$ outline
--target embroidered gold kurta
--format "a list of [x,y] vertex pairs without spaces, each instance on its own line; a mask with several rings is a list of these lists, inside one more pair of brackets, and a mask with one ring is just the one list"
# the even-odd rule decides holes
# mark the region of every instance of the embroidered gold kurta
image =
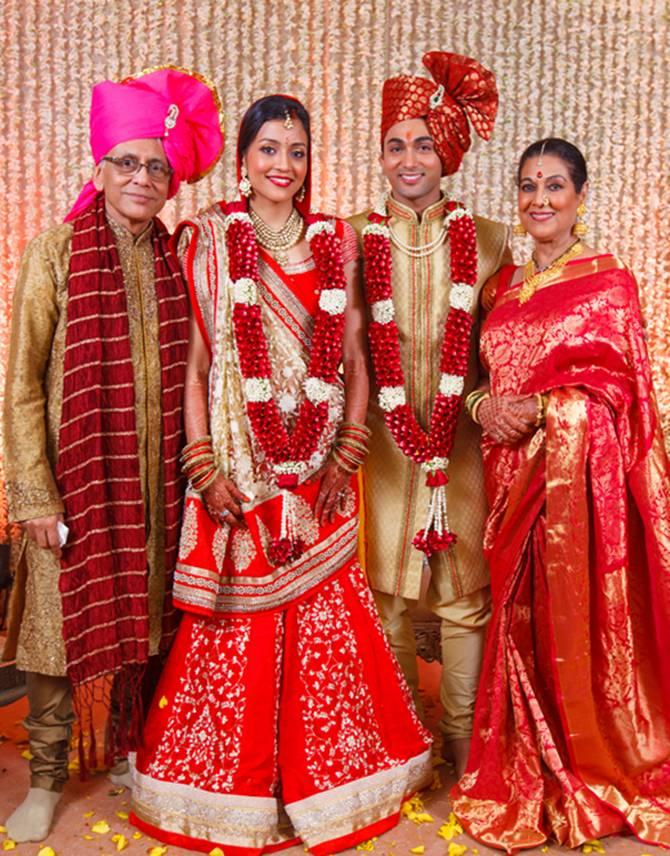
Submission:
[[[11,520],[21,521],[64,511],[53,474],[57,463],[63,387],[63,363],[67,316],[67,282],[71,250],[72,226],[64,223],[45,232],[30,242],[23,257],[13,303],[10,350],[4,410],[5,468]],[[150,653],[158,651],[163,608],[164,578],[162,466],[160,456],[161,433],[161,377],[151,224],[137,237],[110,219],[110,226],[115,235],[126,288],[130,340],[135,379],[135,408],[141,480],[146,514],[149,575]],[[52,675],[65,675],[65,653],[62,632],[62,614],[58,582],[60,563],[51,553],[25,538],[19,549],[11,607],[9,639],[4,656],[11,659],[16,650],[17,664],[22,669]]]
[[[430,493],[420,468],[399,451],[383,420],[383,413],[372,395],[368,423],[372,431],[371,450],[365,466],[367,569],[373,589],[418,600],[420,594],[424,554],[411,546],[415,533],[425,525]],[[392,281],[396,319],[400,333],[401,355],[405,374],[407,400],[424,429],[428,427],[440,376],[440,353],[451,288],[448,241],[426,258],[412,259],[392,244]],[[488,585],[488,574],[481,548],[486,510],[481,454],[479,449],[480,431],[463,410],[460,416],[448,471],[447,497],[449,521],[459,540],[452,551],[435,553],[429,560],[433,579],[445,603]],[[476,320],[464,396],[475,387],[479,374],[477,351],[479,292],[486,280],[504,263],[510,260],[507,227],[481,217],[475,217],[478,253],[478,273],[473,311]],[[418,247],[436,239],[443,225],[447,201],[445,197],[424,211],[420,219],[412,210],[389,197],[387,204],[391,227],[402,242]],[[367,222],[367,211],[349,219],[359,235]]]

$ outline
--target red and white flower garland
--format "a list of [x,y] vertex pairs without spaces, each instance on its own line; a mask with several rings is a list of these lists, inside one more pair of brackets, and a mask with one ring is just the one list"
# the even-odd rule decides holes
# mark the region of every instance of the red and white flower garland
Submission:
[[254,228],[244,201],[227,203],[225,210],[226,241],[234,302],[233,326],[240,367],[244,382],[247,415],[256,440],[271,464],[283,496],[281,535],[273,540],[269,558],[278,565],[299,557],[303,549],[302,542],[294,537],[291,488],[296,487],[327,426],[329,402],[341,359],[346,307],[346,279],[342,259],[341,240],[337,237],[332,221],[322,215],[310,214],[306,219],[306,233],[318,275],[319,297],[313,332],[309,365],[303,386],[303,396],[293,429],[287,430],[271,388],[272,369],[268,346],[263,327],[259,297],[258,245]]
[[477,250],[475,225],[472,215],[458,203],[450,201],[445,219],[450,247],[451,278],[450,307],[445,323],[440,363],[440,382],[433,406],[429,431],[422,430],[406,398],[404,372],[402,368],[398,329],[395,319],[392,284],[392,259],[389,220],[386,210],[371,213],[363,230],[366,294],[372,316],[369,332],[374,369],[379,390],[379,403],[384,413],[385,422],[400,450],[427,473],[426,483],[432,490],[426,524],[415,536],[412,544],[429,556],[436,551],[447,549],[456,542],[456,536],[449,528],[446,505],[447,470],[459,415],[471,345],[472,316],[471,311],[477,277]]

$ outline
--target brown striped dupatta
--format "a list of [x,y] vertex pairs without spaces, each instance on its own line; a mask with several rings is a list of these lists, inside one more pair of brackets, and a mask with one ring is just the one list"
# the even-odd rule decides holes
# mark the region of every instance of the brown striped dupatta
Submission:
[[[61,561],[60,587],[68,675],[76,688],[105,675],[125,673],[140,674],[149,654],[148,581],[145,516],[141,486],[135,414],[135,387],[130,345],[128,311],[122,270],[114,237],[106,220],[103,194],[75,220],[69,274],[63,396],[57,477],[70,533]],[[156,218],[153,235],[161,365],[162,447],[165,490],[165,538],[168,593],[175,564],[183,487],[177,460],[182,444],[182,404],[188,333],[188,310],[186,292],[177,259],[169,249],[167,229]],[[174,628],[169,593],[163,624],[164,642]]]

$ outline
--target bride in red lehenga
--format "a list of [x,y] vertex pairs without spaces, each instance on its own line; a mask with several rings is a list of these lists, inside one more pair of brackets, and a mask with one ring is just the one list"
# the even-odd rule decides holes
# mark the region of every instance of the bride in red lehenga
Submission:
[[364,311],[356,277],[357,251],[354,230],[342,222],[309,213],[311,152],[308,114],[299,102],[285,96],[269,96],[251,105],[242,122],[238,146],[241,201],[216,205],[182,226],[180,242],[193,306],[184,409],[188,442],[182,457],[189,480],[173,597],[185,613],[146,723],[143,745],[134,762],[133,824],[165,842],[208,853],[218,846],[229,856],[250,856],[300,843],[319,856],[351,847],[397,824],[402,800],[431,778],[430,737],[416,716],[410,694],[383,633],[357,553],[359,502],[356,471],[365,454],[369,433],[365,426],[368,390]]
[[562,140],[547,139],[528,147],[519,166],[519,208],[522,224],[535,240],[534,259],[523,268],[504,267],[484,290],[484,306],[491,309],[481,334],[482,361],[490,372],[490,388],[473,392],[467,403],[472,416],[481,423],[490,512],[486,534],[494,607],[481,678],[470,757],[466,773],[452,792],[455,813],[470,834],[488,845],[509,851],[539,846],[550,836],[571,848],[605,835],[632,833],[646,842],[670,847],[670,475],[653,391],[635,279],[619,260],[581,244],[587,167],[579,150]]

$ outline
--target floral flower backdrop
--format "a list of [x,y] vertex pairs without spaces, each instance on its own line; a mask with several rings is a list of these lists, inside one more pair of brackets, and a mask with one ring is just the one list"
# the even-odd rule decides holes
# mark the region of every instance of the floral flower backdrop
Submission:
[[[528,142],[551,133],[569,138],[585,150],[591,173],[589,240],[618,254],[638,275],[662,414],[670,437],[670,235],[668,146],[670,139],[670,5],[664,0],[304,0],[300,3],[242,0],[6,0],[0,9],[0,173],[3,189],[0,199],[0,382],[4,382],[12,291],[21,251],[31,236],[62,218],[90,170],[87,121],[91,85],[103,78],[118,78],[154,65],[175,64],[194,68],[214,80],[221,94],[229,142],[220,166],[200,184],[184,189],[164,213],[168,225],[233,188],[234,139],[241,112],[255,97],[272,92],[291,92],[305,101],[313,117],[316,165],[314,205],[344,216],[364,208],[383,188],[377,163],[380,87],[385,77],[401,72],[420,73],[422,52],[437,48],[472,55],[496,73],[502,100],[493,138],[488,144],[476,139],[459,175],[449,180],[448,191],[485,216],[512,222],[514,215],[514,163]],[[529,247],[522,240],[514,247],[517,258],[524,259]]]

